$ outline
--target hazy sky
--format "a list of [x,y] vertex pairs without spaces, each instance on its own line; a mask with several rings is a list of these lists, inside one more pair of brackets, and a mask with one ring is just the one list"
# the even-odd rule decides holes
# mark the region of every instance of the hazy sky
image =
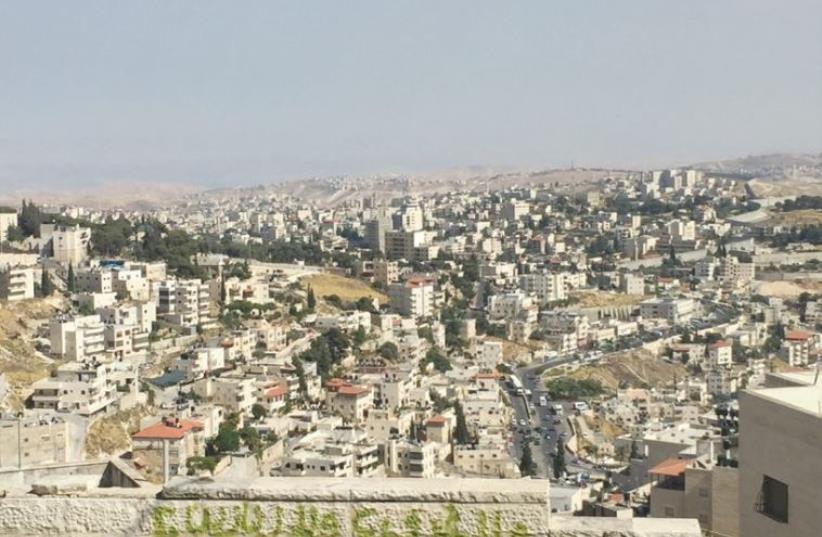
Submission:
[[256,183],[297,175],[427,170],[473,165],[518,167],[584,165],[651,166],[774,151],[822,151],[822,3],[818,0],[761,0],[445,1],[352,0],[316,1],[68,1],[0,0],[0,186],[16,186],[35,179],[58,185],[71,179],[87,185],[102,180],[165,180],[207,184]]

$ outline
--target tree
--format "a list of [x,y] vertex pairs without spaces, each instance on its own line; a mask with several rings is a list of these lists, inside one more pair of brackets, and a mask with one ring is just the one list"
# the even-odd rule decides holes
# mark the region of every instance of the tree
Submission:
[[298,357],[294,357],[292,361],[298,379],[299,393],[304,396],[307,396],[308,390],[306,377],[304,368],[302,362]]
[[51,296],[54,290],[48,271],[44,269],[42,272],[41,283],[40,287],[42,296],[47,297]]
[[470,444],[470,435],[468,430],[464,413],[461,403],[457,401],[454,406],[456,419],[455,435],[454,435],[456,443],[462,445]]
[[67,290],[72,293],[76,291],[76,278],[75,273],[73,268],[73,264],[70,263],[68,269],[66,281],[67,285]]
[[561,436],[557,439],[556,452],[553,459],[553,469],[554,477],[557,479],[561,478],[566,472],[565,449],[563,438]]
[[307,306],[310,311],[313,311],[316,305],[316,298],[314,293],[313,288],[309,287],[307,293]]
[[215,455],[225,453],[238,451],[240,447],[240,435],[237,430],[235,421],[227,420],[220,425],[218,433],[206,446],[206,455]]
[[537,468],[535,461],[533,459],[530,443],[531,442],[525,441],[522,447],[522,453],[519,466],[520,471],[522,476],[532,476],[536,474]]
[[256,420],[260,420],[267,415],[267,411],[264,406],[259,403],[255,403],[252,407],[251,411],[252,415]]
[[427,352],[424,361],[421,363],[426,364],[431,363],[437,371],[443,373],[452,369],[452,364],[446,355],[437,347],[431,347]]
[[397,361],[399,358],[399,352],[398,348],[396,344],[392,342],[385,342],[379,347],[378,351],[379,355],[389,361]]

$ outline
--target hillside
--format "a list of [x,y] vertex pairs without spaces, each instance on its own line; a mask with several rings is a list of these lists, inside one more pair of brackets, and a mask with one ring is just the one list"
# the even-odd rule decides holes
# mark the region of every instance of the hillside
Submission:
[[[644,387],[654,387],[672,383],[675,377],[682,379],[687,373],[686,368],[680,364],[669,363],[645,350],[634,350],[611,355],[594,365],[584,366],[566,375],[577,380],[587,379],[598,380],[608,392],[616,392],[619,386]],[[557,378],[549,376],[545,378]]]
[[51,359],[36,350],[35,339],[38,326],[47,322],[55,312],[64,307],[64,297],[54,296],[47,299],[38,299],[0,305],[0,372],[5,373],[10,387],[10,393],[5,402],[6,407],[12,409],[19,408],[24,400],[29,394],[29,388],[32,383],[48,375]]
[[310,285],[318,299],[330,295],[336,295],[344,302],[354,302],[362,297],[376,298],[380,304],[384,304],[388,302],[388,297],[359,280],[326,273],[321,273],[303,277],[300,281],[306,290]]

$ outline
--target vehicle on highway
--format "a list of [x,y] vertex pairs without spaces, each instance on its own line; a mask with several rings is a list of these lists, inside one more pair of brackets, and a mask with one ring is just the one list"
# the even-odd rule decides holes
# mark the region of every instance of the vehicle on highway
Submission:
[[543,407],[547,405],[547,400],[545,396],[543,394],[539,399],[539,406],[541,406]]

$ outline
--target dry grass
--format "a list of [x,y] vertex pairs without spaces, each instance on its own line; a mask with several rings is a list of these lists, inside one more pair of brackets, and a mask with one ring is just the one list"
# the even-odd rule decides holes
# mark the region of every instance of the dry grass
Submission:
[[570,293],[570,298],[576,301],[573,306],[581,308],[607,307],[633,305],[637,304],[646,297],[638,295],[632,295],[599,291],[578,291]]
[[621,384],[633,387],[657,387],[672,383],[675,376],[681,380],[687,373],[686,367],[678,363],[673,364],[667,362],[647,351],[628,351],[620,354],[609,356],[594,366],[584,366],[571,373],[570,377],[578,379],[592,379],[600,381],[606,390],[615,392]]
[[587,425],[591,430],[600,433],[608,440],[612,441],[627,432],[615,424],[598,416],[585,416],[584,418]]
[[766,223],[772,225],[786,225],[790,226],[805,225],[817,225],[822,224],[822,211],[808,210],[797,210],[795,211],[773,213]]
[[314,291],[315,295],[318,299],[330,295],[337,295],[343,302],[352,302],[357,300],[362,297],[374,298],[378,300],[380,304],[388,303],[388,297],[359,280],[331,274],[323,273],[310,275],[300,279],[304,290],[310,286]]
[[765,296],[792,299],[790,298],[796,298],[804,292],[808,292],[813,294],[822,292],[822,281],[816,280],[808,280],[800,279],[798,280],[790,280],[770,281],[754,282],[754,292]]

